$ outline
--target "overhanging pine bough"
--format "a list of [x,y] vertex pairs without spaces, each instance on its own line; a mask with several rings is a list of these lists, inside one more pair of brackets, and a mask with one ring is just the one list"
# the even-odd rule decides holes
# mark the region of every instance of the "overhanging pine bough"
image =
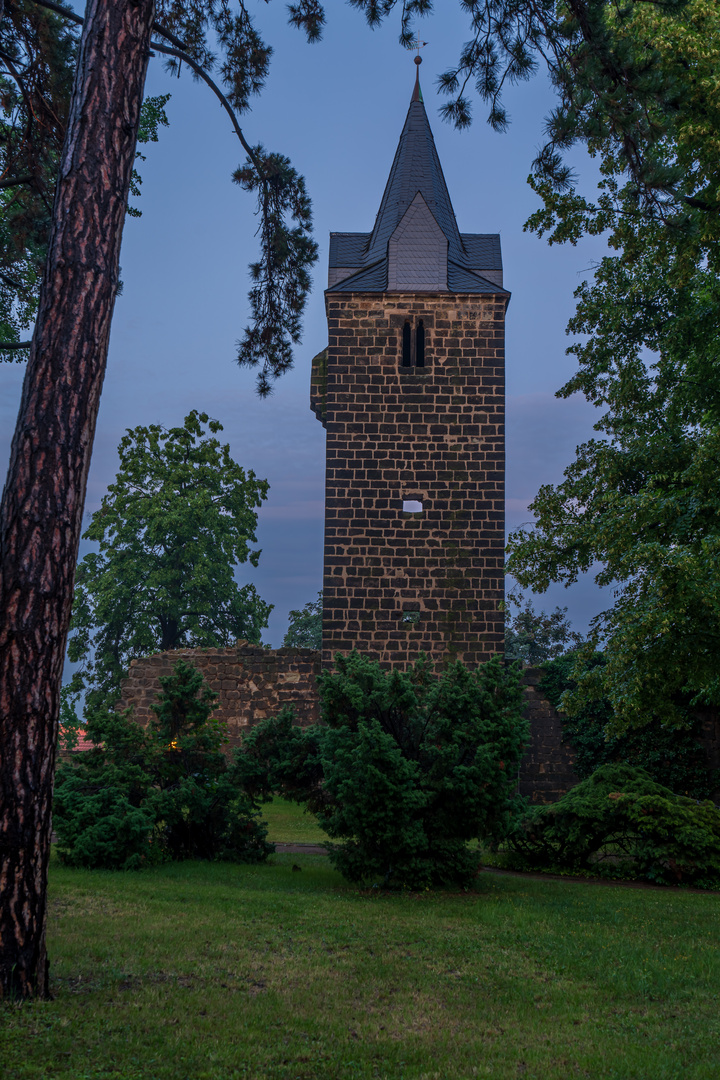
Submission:
[[[312,223],[311,205],[303,177],[298,175],[287,157],[266,151],[262,145],[251,146],[245,137],[234,110],[247,108],[249,91],[256,93],[262,88],[271,50],[256,47],[262,44],[253,30],[249,36],[259,56],[253,55],[255,70],[250,72],[249,85],[235,86],[229,100],[202,64],[212,66],[213,59],[204,45],[200,49],[182,40],[163,23],[154,20],[152,32],[166,39],[169,44],[153,40],[151,57],[155,52],[170,57],[169,66],[176,69],[177,61],[184,63],[210,88],[222,105],[247,156],[246,162],[234,172],[233,178],[244,190],[257,192],[261,258],[250,267],[253,284],[249,296],[253,320],[238,345],[237,361],[242,366],[261,367],[257,381],[258,394],[264,397],[272,391],[271,382],[293,366],[292,348],[301,338],[301,318],[311,286],[309,270],[317,259],[317,244],[311,239]],[[305,30],[309,41],[318,40],[324,17],[322,11],[296,11],[291,8],[291,22]],[[39,6],[47,8],[81,26],[84,19],[51,0],[32,0]],[[297,224],[289,227],[287,215]],[[227,77],[227,64],[222,73]],[[20,348],[29,343],[9,347]]]

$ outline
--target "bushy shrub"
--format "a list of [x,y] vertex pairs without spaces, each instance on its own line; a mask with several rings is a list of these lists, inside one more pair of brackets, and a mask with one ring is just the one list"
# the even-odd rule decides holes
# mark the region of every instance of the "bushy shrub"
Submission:
[[635,876],[659,883],[718,887],[720,883],[720,811],[709,801],[701,802],[676,794],[654,781],[644,770],[621,764],[606,764],[552,805],[534,808],[526,816],[511,838],[511,846],[526,865],[575,870],[598,869],[604,862],[610,873]]
[[[710,798],[719,785],[717,772],[709,769],[705,753],[699,742],[701,731],[701,721],[688,713],[688,726],[683,728],[670,727],[654,722],[619,733],[612,733],[613,710],[608,700],[603,698],[586,704],[571,716],[562,716],[563,734],[576,751],[575,769],[581,778],[587,778],[602,765],[613,762],[626,764],[646,770],[654,780],[676,792],[698,799]],[[541,690],[557,710],[563,693],[576,687],[577,683],[571,674],[575,663],[575,654],[568,654],[545,664]],[[595,653],[589,663],[590,668],[601,666],[606,662],[602,653]]]
[[408,672],[388,671],[358,653],[336,658],[337,672],[323,672],[318,680],[324,723],[304,729],[295,726],[288,711],[257,726],[245,739],[238,761],[246,787],[257,796],[268,796],[274,791],[309,806],[333,842],[328,845],[330,859],[348,880],[392,887],[424,888],[433,885],[467,885],[476,875],[479,859],[467,846],[477,836],[496,843],[507,833],[519,804],[515,794],[518,764],[528,737],[518,671],[495,659],[474,672],[455,662],[438,679],[427,662],[419,662]]
[[210,717],[216,698],[197,670],[183,661],[176,663],[173,675],[161,678],[162,691],[153,709],[157,718],[142,730],[128,712],[97,711],[86,731],[97,746],[57,771],[53,817],[60,858],[69,865],[115,869],[132,869],[169,859],[203,858],[250,862],[262,860],[274,849],[265,839],[267,829],[257,815],[257,808],[238,786],[238,777],[221,750],[228,737],[223,725]]

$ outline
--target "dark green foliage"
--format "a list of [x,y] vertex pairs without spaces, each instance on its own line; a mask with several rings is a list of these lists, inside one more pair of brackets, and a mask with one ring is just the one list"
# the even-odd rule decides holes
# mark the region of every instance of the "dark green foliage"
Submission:
[[130,429],[119,445],[120,469],[84,535],[99,544],[99,551],[89,553],[78,565],[68,652],[71,660],[83,663],[82,678],[90,690],[87,700],[91,709],[100,699],[111,705],[119,698],[120,682],[132,659],[162,650],[190,647],[228,646],[239,638],[258,643],[272,607],[263,602],[252,585],[239,586],[234,576],[235,565],[248,561],[256,567],[261,552],[249,546],[256,541],[257,509],[266,497],[269,484],[241,468],[231,457],[229,448],[214,437],[223,425],[193,410],[181,426],[167,430],[157,425]]
[[[164,94],[144,99],[142,107],[137,141],[142,144],[158,142],[158,132],[160,126],[169,127],[169,123],[165,110],[165,106],[170,99],[171,94]],[[130,185],[130,195],[138,198],[141,194],[142,179],[137,170],[133,169]],[[142,217],[142,212],[135,206],[127,205],[127,213],[133,217]],[[138,150],[136,154],[136,161],[145,161],[147,157]]]
[[616,96],[605,77],[588,84],[583,57],[592,55],[590,38],[579,57],[574,92],[585,92],[585,104],[571,120],[565,144],[582,138],[598,161],[601,177],[594,199],[571,188],[559,191],[551,177],[534,183],[545,205],[527,224],[550,241],[575,243],[583,235],[606,235],[612,252],[595,269],[594,280],[579,285],[577,312],[568,329],[577,339],[569,351],[579,360],[576,373],[558,393],[563,398],[580,392],[597,407],[597,437],[580,445],[560,484],[542,486],[531,506],[534,525],[510,535],[508,569],[523,586],[541,592],[553,581],[569,585],[585,572],[613,590],[611,604],[593,620],[586,656],[602,647],[606,661],[602,667],[586,667],[565,705],[573,713],[595,699],[611,701],[614,728],[644,727],[651,722],[682,727],[688,722],[685,704],[720,706],[717,657],[720,646],[720,544],[718,307],[720,303],[717,133],[720,114],[716,90],[720,47],[720,8],[706,0],[685,3],[659,4],[630,3],[610,14],[610,5],[590,5],[589,37],[606,38],[606,56],[615,63]]
[[[651,721],[642,727],[635,727],[619,733],[613,728],[613,711],[609,701],[603,697],[587,701],[570,716],[562,715],[563,734],[576,751],[575,769],[581,778],[587,778],[600,766],[611,762],[622,763],[646,770],[653,780],[675,792],[701,799],[710,798],[718,784],[715,772],[708,769],[706,756],[698,741],[701,733],[701,721],[688,716],[688,727],[672,727]],[[555,709],[560,709],[562,694],[574,689],[577,684],[573,676],[577,655],[570,653],[546,664],[540,688]],[[604,655],[596,652],[587,662],[593,669],[604,665]]]
[[57,776],[53,816],[60,856],[69,865],[118,869],[135,869],[161,860],[195,858],[251,862],[263,860],[274,848],[265,841],[266,829],[257,816],[254,804],[238,787],[238,777],[221,750],[228,737],[222,725],[209,716],[217,699],[197,670],[180,660],[171,676],[161,677],[162,692],[155,707],[156,719],[144,731],[128,715],[100,709],[86,728],[97,748],[80,755],[78,761],[61,766]]
[[59,155],[62,146],[74,73],[77,31],[52,12],[44,10],[28,0],[17,0],[4,4],[0,28],[0,175],[4,184],[0,192],[0,360],[26,360],[27,349],[18,347],[34,321],[45,259]]
[[[247,157],[232,176],[243,190],[256,193],[260,251],[258,260],[250,265],[251,286],[249,296],[252,320],[238,344],[238,363],[260,369],[256,383],[260,396],[270,394],[273,380],[292,367],[292,346],[301,340],[301,318],[311,286],[310,269],[317,259],[318,248],[312,237],[311,206],[304,181],[284,155],[266,151],[262,145],[250,145],[235,121],[235,128]],[[183,40],[185,53],[208,74],[217,67],[229,105],[240,113],[249,107],[252,96],[261,93],[268,73],[272,49],[262,38],[254,24],[254,15],[243,3],[236,11],[228,0],[208,3],[203,0],[186,0],[182,3],[162,4],[157,8],[164,27]],[[317,0],[304,0],[289,7],[289,22],[303,31],[309,43],[320,39],[325,14]],[[167,61],[167,68],[179,74],[183,60],[182,53]],[[221,60],[218,66],[214,50],[220,46]]]
[[505,657],[509,660],[518,660],[533,666],[555,659],[582,641],[582,635],[572,630],[567,615],[567,608],[556,607],[554,612],[547,614],[543,611],[537,613],[529,599],[522,607],[522,598],[509,593],[507,599],[509,603],[515,602],[520,610],[513,616],[508,605],[506,609],[505,646]]
[[[244,164],[235,171],[233,178],[244,190],[257,192],[260,223],[260,259],[249,267],[252,284],[249,296],[252,320],[239,344],[237,359],[240,366],[261,367],[257,381],[258,393],[263,397],[271,393],[271,381],[292,367],[292,345],[301,341],[301,317],[311,285],[310,270],[318,258],[318,246],[311,237],[312,227],[311,205],[303,179],[285,156],[266,152],[262,146],[255,146]],[[295,223],[292,227],[287,221],[288,217]]]
[[278,715],[258,723],[244,738],[241,750],[237,755],[237,767],[243,788],[252,799],[270,799],[274,793],[282,792],[288,799],[307,804],[309,811],[317,812],[325,803],[321,749],[324,729],[320,724],[304,728],[294,723],[294,710],[285,707]]
[[668,788],[654,782],[644,770],[618,764],[607,764],[597,770],[554,804],[532,809],[512,839],[512,846],[528,865],[577,870],[602,867],[605,872],[621,876],[629,874],[662,884],[688,884],[712,888],[720,887],[720,810],[709,801],[703,802],[676,795]]
[[283,641],[283,646],[307,648],[320,650],[322,646],[322,617],[323,603],[322,592],[319,592],[317,601],[307,603],[302,610],[290,610],[289,615],[289,626]]
[[294,725],[288,712],[260,724],[247,736],[237,761],[247,790],[258,796],[276,792],[309,806],[334,843],[328,845],[331,860],[349,880],[391,887],[422,888],[434,885],[468,885],[477,871],[478,855],[468,850],[468,842],[479,836],[495,844],[507,833],[517,809],[515,795],[517,767],[527,740],[518,671],[495,659],[472,673],[458,662],[448,667],[439,679],[422,660],[409,672],[388,671],[358,653],[336,658],[337,672],[323,672],[318,680],[324,724],[302,729]]
[[[79,17],[70,11],[66,19],[27,0],[7,0],[0,23],[0,171],[4,184],[18,183],[0,190],[0,359],[26,359],[28,342],[21,342],[34,317],[45,258],[59,155],[63,140],[73,81]],[[261,251],[259,261],[250,267],[253,284],[249,296],[253,320],[240,346],[239,362],[263,367],[257,383],[261,394],[270,392],[270,381],[292,366],[291,346],[300,339],[300,320],[310,288],[309,269],[317,258],[317,247],[311,237],[311,212],[304,182],[284,156],[249,145],[235,118],[235,130],[248,157],[234,176],[245,190],[256,192]],[[229,1],[188,0],[182,3],[158,3],[154,50],[170,56],[165,65],[179,75],[184,62],[195,73],[208,75],[216,69],[225,89],[224,103],[229,110],[244,111],[265,84],[272,50],[256,30],[251,13],[242,3],[237,11]],[[325,16],[319,2],[305,0],[289,9],[290,22],[304,32],[308,41],[319,40]],[[145,102],[138,142],[156,141],[158,124],[165,124],[165,95]],[[139,196],[141,179],[133,170],[130,195]],[[138,217],[141,211],[130,205],[128,214]]]
[[[58,163],[66,126],[74,75],[78,34],[78,26],[28,0],[5,2],[0,23],[0,176],[4,184],[0,191],[0,361],[25,361],[28,355],[27,340],[37,309],[39,289],[46,257]],[[143,102],[138,143],[157,142],[158,125],[167,125],[164,107],[170,95],[162,95]],[[141,178],[134,169],[130,194],[139,197]],[[137,208],[127,208],[131,216],[141,216]],[[138,151],[137,160],[146,160]]]
[[59,765],[56,777],[53,807],[53,823],[58,841],[58,851],[62,860],[70,865],[111,869],[135,869],[164,859],[154,813],[147,805],[152,789],[152,776],[148,761],[151,750],[151,740],[148,733],[134,723],[129,713],[98,712],[86,727],[87,734],[96,744],[96,748],[78,755],[77,760]]

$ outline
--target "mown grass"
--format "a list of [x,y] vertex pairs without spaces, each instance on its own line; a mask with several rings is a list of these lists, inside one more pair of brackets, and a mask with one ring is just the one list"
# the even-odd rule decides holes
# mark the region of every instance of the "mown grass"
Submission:
[[551,1080],[584,1077],[620,1080],[716,1080],[720,1072],[720,967],[717,896],[481,874],[473,893],[382,894],[353,888],[339,878],[323,856],[286,855],[256,867],[195,863],[173,864],[135,874],[72,871],[52,864],[49,937],[54,1001],[4,1008],[0,1015],[0,1071],[5,1080],[320,1080],[370,1078],[441,1080],[482,1077]]
[[320,828],[314,815],[304,811],[303,807],[276,796],[273,801],[262,805],[261,814],[268,825],[268,840],[273,842],[322,844],[328,840],[327,834]]

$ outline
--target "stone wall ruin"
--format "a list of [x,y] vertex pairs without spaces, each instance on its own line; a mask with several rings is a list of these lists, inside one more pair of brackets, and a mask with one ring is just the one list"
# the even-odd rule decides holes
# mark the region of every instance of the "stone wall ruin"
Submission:
[[[132,662],[128,676],[123,683],[119,708],[133,707],[134,719],[144,727],[152,717],[151,705],[160,689],[159,677],[171,674],[177,660],[182,659],[197,667],[220,699],[213,715],[227,724],[230,737],[229,749],[239,745],[244,732],[264,718],[275,715],[286,705],[293,705],[298,723],[308,726],[321,718],[315,678],[321,670],[321,653],[309,649],[285,648],[273,650],[240,642],[233,647],[221,649],[186,649],[160,653]],[[571,747],[563,742],[560,717],[536,688],[543,674],[539,669],[526,669],[525,676],[526,714],[530,723],[530,746],[518,773],[519,792],[535,803],[554,802],[578,781],[572,766],[574,755]]]

